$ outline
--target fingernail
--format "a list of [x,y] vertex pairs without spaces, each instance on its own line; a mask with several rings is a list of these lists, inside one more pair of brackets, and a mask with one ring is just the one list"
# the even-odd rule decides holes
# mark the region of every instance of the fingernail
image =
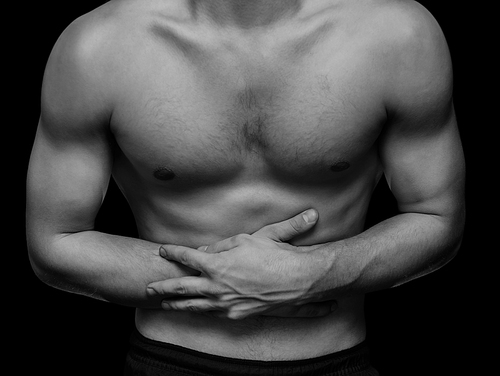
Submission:
[[167,256],[167,254],[166,250],[162,247],[160,247],[159,252],[160,256],[165,257]]
[[307,211],[303,213],[303,218],[305,221],[308,224],[316,222],[317,218],[318,218],[318,214],[316,210],[307,210]]

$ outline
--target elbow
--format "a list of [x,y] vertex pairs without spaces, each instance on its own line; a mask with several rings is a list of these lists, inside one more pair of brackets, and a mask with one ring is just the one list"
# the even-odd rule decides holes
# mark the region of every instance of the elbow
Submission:
[[449,256],[449,261],[453,260],[457,255],[460,249],[461,249],[463,238],[463,229],[450,241],[449,248],[449,252],[448,250]]
[[46,256],[41,256],[39,251],[29,247],[28,251],[30,264],[33,271],[37,278],[44,283],[50,286],[55,287],[56,276],[55,265],[49,261]]
[[452,223],[450,227],[451,238],[450,243],[451,255],[452,255],[451,259],[453,259],[458,253],[462,245],[464,235],[466,214],[465,209],[465,204],[463,204],[457,212]]
[[438,262],[437,268],[444,266],[453,260],[457,255],[461,247],[462,241],[462,236],[453,241],[450,241],[446,246],[442,254],[442,256],[440,262]]
[[464,234],[465,217],[465,213],[459,215],[452,220],[448,221],[448,225],[446,226],[446,230],[444,230],[443,242],[441,256],[441,262],[438,262],[438,267],[446,265],[456,257],[458,253],[461,248]]
[[61,259],[58,255],[58,250],[52,242],[44,242],[39,239],[33,239],[28,236],[28,255],[32,270],[39,280],[52,287],[58,288],[62,283],[63,272],[61,272],[62,268],[60,264]]

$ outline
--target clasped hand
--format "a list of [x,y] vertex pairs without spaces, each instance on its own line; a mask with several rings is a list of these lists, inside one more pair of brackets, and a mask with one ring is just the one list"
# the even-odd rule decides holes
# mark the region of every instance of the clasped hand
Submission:
[[147,288],[148,295],[162,298],[162,308],[166,310],[187,311],[207,314],[218,317],[234,319],[242,319],[250,316],[261,315],[287,317],[315,317],[327,315],[336,308],[336,301],[323,301],[313,289],[314,266],[318,264],[318,260],[312,260],[308,252],[315,247],[295,247],[285,242],[313,228],[317,221],[318,213],[314,210],[309,210],[288,220],[266,226],[251,235],[241,234],[198,249],[174,245],[163,245],[160,249],[160,255],[167,260],[177,262],[200,272],[199,276],[180,277],[152,283]]

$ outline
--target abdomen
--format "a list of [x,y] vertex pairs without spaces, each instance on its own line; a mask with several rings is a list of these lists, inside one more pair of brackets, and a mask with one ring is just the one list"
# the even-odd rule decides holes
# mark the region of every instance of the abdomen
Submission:
[[198,314],[183,312],[170,312],[138,309],[136,317],[137,328],[145,336],[155,340],[174,344],[210,354],[234,358],[270,361],[306,359],[324,355],[350,348],[363,341],[366,335],[363,304],[364,296],[359,296],[338,301],[338,309],[327,316],[319,318],[283,318],[262,316],[240,320],[219,319]]

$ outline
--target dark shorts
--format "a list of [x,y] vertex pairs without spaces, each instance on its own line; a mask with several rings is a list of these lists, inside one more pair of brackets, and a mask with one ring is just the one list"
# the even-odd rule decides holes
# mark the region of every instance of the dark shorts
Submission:
[[294,376],[298,375],[335,376],[377,376],[380,374],[370,365],[368,348],[365,342],[349,349],[329,355],[309,359],[293,361],[259,361],[230,358],[206,354],[178,346],[152,340],[144,337],[137,330],[131,336],[129,352],[127,356],[124,375],[157,376],[251,376],[280,375]]

